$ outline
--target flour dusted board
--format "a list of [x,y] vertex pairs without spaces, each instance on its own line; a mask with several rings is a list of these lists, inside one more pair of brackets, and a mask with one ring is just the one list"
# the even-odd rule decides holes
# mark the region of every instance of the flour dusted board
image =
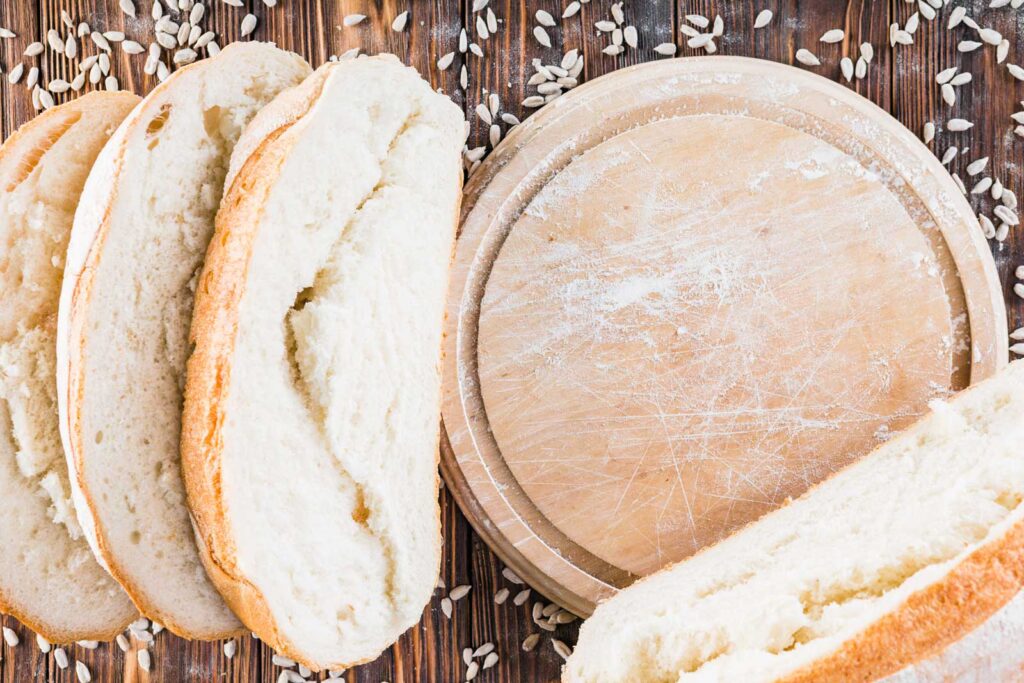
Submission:
[[515,131],[470,181],[450,297],[446,348],[444,418],[449,440],[443,466],[463,509],[504,559],[545,592],[580,613],[636,577],[691,554],[795,496],[914,418],[930,399],[989,375],[1006,361],[1005,313],[994,268],[971,209],[931,153],[886,113],[836,84],[789,67],[741,58],[694,58],[639,66],[606,76],[561,98]]

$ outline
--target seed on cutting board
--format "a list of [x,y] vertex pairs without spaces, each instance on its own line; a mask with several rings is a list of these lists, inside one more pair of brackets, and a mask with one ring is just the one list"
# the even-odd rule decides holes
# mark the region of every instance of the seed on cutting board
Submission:
[[922,1],[919,1],[918,5],[921,15],[925,17],[929,21],[933,20],[936,16],[935,9],[930,5]]
[[1008,188],[1005,188],[1002,196],[1000,200],[1004,206],[1006,206],[1011,209],[1016,209],[1018,205],[1016,194]]
[[986,168],[989,161],[989,157],[984,157],[974,161],[967,165],[966,171],[969,176],[975,176]]
[[923,141],[927,144],[933,140],[935,136],[935,127],[934,123],[929,121],[924,124],[923,131]]
[[995,179],[991,189],[990,194],[993,200],[998,201],[1000,200],[1005,189],[1000,179]]
[[63,40],[55,29],[50,29],[47,33],[47,41],[51,49],[58,54],[63,54],[65,45]]
[[614,45],[609,45],[602,49],[602,53],[611,56],[615,56],[620,54],[624,52],[624,48],[620,45],[616,45],[612,44]]
[[1006,59],[1008,55],[1010,46],[1009,40],[1003,39],[998,46],[996,51],[997,59],[997,63],[1002,64]]
[[963,20],[967,11],[965,7],[961,6],[956,6],[951,13],[947,25],[947,29],[952,29],[959,25]]
[[594,23],[596,30],[603,32],[609,32],[613,31],[616,27],[614,22],[607,20],[600,20]]
[[498,653],[492,652],[487,654],[482,665],[482,669],[487,669],[491,668],[497,664],[499,660]]
[[90,671],[86,664],[81,661],[76,661],[75,666],[76,676],[79,682],[80,683],[91,683],[92,679],[92,676]]
[[498,28],[497,19],[496,15],[489,6],[486,11],[486,23],[488,30],[491,34],[495,34]]
[[819,39],[820,42],[829,44],[841,42],[845,36],[845,32],[841,29],[831,29],[824,32]]
[[757,15],[754,22],[754,28],[758,29],[766,27],[772,20],[773,16],[772,10],[768,9],[763,9]]
[[574,0],[566,7],[561,16],[564,19],[570,18],[575,15],[579,12],[581,8],[581,4],[578,0]]
[[59,647],[54,650],[54,659],[59,669],[64,670],[69,666],[69,659],[66,652],[63,647]]
[[552,43],[548,34],[544,28],[540,26],[535,26],[533,32],[533,34],[536,40],[544,47],[551,47]]
[[489,141],[492,147],[493,148],[497,146],[501,139],[501,130],[499,126],[494,124],[489,127]]
[[611,5],[610,10],[613,18],[618,25],[622,25],[624,23],[625,19],[622,7],[624,3],[619,2]]
[[941,85],[949,82],[959,70],[957,66],[952,67],[948,68],[941,71],[937,74],[935,79],[936,83]]
[[483,644],[477,648],[472,653],[472,657],[476,658],[484,656],[494,651],[495,647],[492,642],[488,642]]
[[1012,64],[1007,64],[1007,69],[1009,72],[1015,79],[1024,81],[1024,69],[1017,65],[1010,63]]
[[992,179],[986,176],[976,183],[969,193],[973,195],[981,194],[989,190],[992,184]]
[[862,57],[859,57],[856,63],[855,70],[855,77],[858,79],[862,79],[866,76],[867,66],[868,62]]
[[963,40],[958,43],[957,48],[959,52],[964,53],[971,52],[977,49],[982,46],[982,42],[967,40]]
[[409,16],[409,11],[407,10],[397,15],[393,21],[391,27],[393,31],[400,32],[405,29]]
[[[713,40],[713,36],[708,33],[703,33],[691,38],[687,41],[687,45],[691,48],[695,49],[705,47]],[[798,60],[799,58],[799,51],[798,53]]]
[[1013,291],[1019,298],[1024,298],[1024,284],[1018,283],[1014,285]]
[[137,653],[137,660],[140,669],[147,672],[151,671],[151,657],[148,649],[140,649]]
[[15,38],[16,34],[8,28],[0,27],[0,38],[5,39]]
[[295,661],[291,659],[275,653],[272,657],[272,664],[279,667],[284,667],[289,668],[295,666]]
[[485,41],[490,37],[490,33],[488,29],[487,25],[483,17],[477,15],[476,19],[475,26],[478,35],[480,39]]
[[665,56],[673,56],[676,54],[678,47],[673,43],[661,43],[654,47],[653,49],[655,53]]
[[702,15],[698,14],[685,14],[685,19],[692,24],[700,28],[706,28],[711,24],[708,18]]
[[795,55],[796,60],[802,64],[810,66],[819,66],[821,63],[819,59],[811,52],[804,48],[800,48]]
[[941,162],[944,166],[945,165],[949,164],[956,156],[958,152],[958,148],[956,146],[952,146],[946,150],[942,157]]
[[623,42],[623,33],[622,29],[618,27],[612,31],[612,41],[614,45],[621,45]]
[[5,626],[2,630],[3,639],[9,647],[15,647],[19,645],[20,639],[16,632],[12,629]]
[[509,595],[509,589],[505,588],[502,588],[495,594],[494,599],[494,603],[499,605],[504,603],[507,599]]
[[713,36],[717,37],[721,37],[724,32],[724,21],[720,15],[716,15],[713,24],[712,32]]
[[52,645],[49,641],[42,636],[37,633],[35,637],[37,645],[41,652],[46,653],[50,652]]
[[874,49],[870,42],[865,42],[860,45],[860,52],[862,57],[865,61],[869,63],[873,59],[874,53]]
[[479,663],[474,661],[469,664],[467,668],[466,677],[466,681],[471,681],[475,679],[479,671]]
[[638,44],[638,33],[635,26],[630,25],[625,27],[623,30],[623,37],[627,45],[633,48],[637,48]]
[[527,588],[522,590],[518,593],[517,593],[513,599],[513,605],[520,606],[528,600],[530,596],[531,590]]
[[535,14],[535,18],[540,25],[547,27],[552,27],[556,26],[556,22],[551,14],[544,10],[537,10]]
[[[1024,327],[1020,327],[1009,334],[1010,338],[1016,341],[1024,340]],[[1024,273],[1020,276],[1024,279]]]
[[29,71],[25,84],[25,88],[31,89],[35,87],[39,81],[40,71],[38,67],[33,66]]
[[1002,243],[1008,236],[1010,226],[1006,223],[1000,223],[1000,224],[996,231],[995,238],[996,242]]
[[510,113],[502,113],[500,117],[502,121],[511,126],[515,126],[520,124],[521,122],[516,116]]
[[955,75],[950,81],[950,85],[955,87],[959,87],[968,83],[971,82],[973,77],[971,73],[966,72]]
[[9,83],[16,84],[20,80],[22,76],[24,71],[24,64],[19,62],[11,71],[8,75],[8,79]]
[[44,45],[40,42],[33,42],[28,45],[25,50],[23,54],[28,57],[32,57],[40,55],[44,50]]
[[468,72],[467,68],[465,64],[463,64],[460,69],[460,87],[464,90],[466,90],[468,86]]
[[960,118],[952,118],[947,121],[946,127],[949,131],[956,132],[962,132],[968,130],[974,126],[973,122]]
[[535,95],[525,98],[522,102],[522,106],[529,108],[536,108],[541,106],[545,103],[544,101],[544,97]]
[[905,31],[910,34],[914,34],[919,27],[920,15],[918,12],[914,12],[907,20],[904,26]]
[[445,70],[449,68],[453,62],[455,54],[454,52],[449,52],[442,56],[437,62],[437,66],[441,71]]
[[366,16],[358,13],[354,13],[343,16],[343,25],[347,27],[351,27],[356,25],[362,22],[366,19]]
[[466,584],[462,584],[453,588],[449,595],[450,599],[453,601],[457,601],[465,597],[471,591],[471,586]]
[[441,601],[441,608],[446,617],[450,619],[452,615],[453,607],[451,599],[447,597],[443,597]]
[[556,613],[554,620],[557,624],[562,625],[568,624],[574,622],[579,618],[576,615],[563,609]]
[[472,661],[473,655],[473,648],[467,647],[462,649],[462,659],[464,663],[468,666]]

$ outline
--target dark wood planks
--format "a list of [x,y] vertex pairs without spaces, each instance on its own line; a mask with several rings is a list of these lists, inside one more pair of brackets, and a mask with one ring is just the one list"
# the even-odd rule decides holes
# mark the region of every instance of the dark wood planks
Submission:
[[[251,10],[261,19],[253,39],[272,40],[307,57],[314,65],[357,46],[369,53],[393,51],[463,105],[472,124],[470,146],[486,144],[487,130],[472,111],[491,92],[499,94],[502,110],[524,119],[531,112],[520,104],[534,89],[525,86],[534,57],[555,64],[567,49],[579,48],[586,62],[582,81],[631,64],[658,58],[652,47],[663,42],[676,42],[680,56],[703,53],[686,47],[678,28],[686,14],[722,15],[726,28],[718,54],[743,55],[793,63],[797,48],[809,48],[824,61],[814,72],[838,79],[840,56],[858,57],[860,42],[871,41],[876,51],[866,79],[849,84],[918,133],[926,120],[941,123],[953,115],[974,120],[975,128],[963,134],[939,133],[940,150],[950,143],[973,150],[952,164],[959,173],[975,156],[990,155],[1005,184],[1024,198],[1019,162],[1024,141],[1013,136],[1009,113],[1021,109],[1024,85],[1010,79],[990,48],[962,57],[955,46],[967,31],[944,31],[948,8],[934,24],[923,21],[913,44],[893,51],[888,48],[888,26],[893,20],[903,24],[915,7],[900,0],[742,2],[734,0],[626,0],[626,23],[638,26],[640,49],[613,58],[600,52],[611,40],[594,28],[594,21],[610,18],[610,0],[591,0],[573,19],[560,20],[568,0],[492,0],[489,4],[499,19],[499,30],[485,42],[478,37],[472,0],[281,0],[272,11],[256,0],[247,0],[245,9],[210,0],[208,27],[216,31],[221,45],[237,38],[242,17]],[[537,630],[529,616],[535,594],[521,607],[493,604],[493,594],[502,586],[517,590],[500,575],[501,565],[477,537],[446,494],[441,493],[444,537],[442,576],[447,586],[471,584],[470,596],[456,603],[451,621],[440,612],[441,590],[425,611],[423,620],[377,661],[349,672],[348,681],[373,682],[461,681],[465,671],[461,649],[493,641],[502,658],[495,668],[481,673],[477,680],[516,683],[557,681],[561,662],[546,638],[534,653],[523,653],[519,646],[526,635]],[[150,0],[136,0],[137,19],[129,19],[118,10],[116,0],[0,0],[0,24],[15,31],[19,38],[0,42],[0,113],[5,138],[32,115],[31,98],[23,85],[10,86],[5,75],[20,61],[40,65],[48,77],[74,78],[74,68],[60,57],[23,58],[20,53],[31,40],[45,40],[45,29],[61,26],[60,9],[103,30],[120,30],[147,46],[151,37]],[[227,661],[220,643],[189,643],[164,632],[152,647],[154,671],[142,675],[132,654],[126,657],[113,644],[91,651],[75,646],[68,648],[71,658],[87,662],[96,682],[218,680],[246,683],[277,680],[268,649],[248,636],[239,639],[238,655]],[[15,649],[3,647],[0,682],[75,681],[73,670],[62,672],[36,648],[32,634],[7,617],[1,622],[16,629],[24,642]],[[1005,244],[993,248],[1006,289],[1011,329],[1024,324],[1024,302],[1012,295],[1013,267],[1024,262],[1024,240],[1016,229]],[[1010,62],[1024,62],[1014,14],[1008,10],[986,10],[981,0],[970,3],[973,14],[1011,39]],[[974,73],[974,84],[959,89],[957,106],[951,110],[941,102],[934,73],[957,62]],[[123,87],[146,93],[157,81],[141,72],[144,56],[127,59],[115,48],[113,70]],[[553,47],[544,49],[533,37],[537,9],[550,11],[559,25],[547,29]],[[463,28],[485,53],[484,59],[458,52],[458,35]],[[822,45],[817,39],[828,28],[844,28],[849,38],[839,45]],[[776,13],[768,28],[753,30],[754,16],[767,5]],[[405,30],[399,34],[389,28],[395,16],[406,9],[411,13]],[[349,13],[367,14],[365,22],[345,28],[341,19]],[[451,50],[457,54],[450,69],[437,70],[436,61]],[[572,643],[577,629],[575,625],[560,628],[558,636]],[[462,65],[466,65],[469,85],[465,93],[457,86]],[[98,52],[89,39],[78,40],[81,54]],[[991,208],[991,200],[973,199],[977,208]]]

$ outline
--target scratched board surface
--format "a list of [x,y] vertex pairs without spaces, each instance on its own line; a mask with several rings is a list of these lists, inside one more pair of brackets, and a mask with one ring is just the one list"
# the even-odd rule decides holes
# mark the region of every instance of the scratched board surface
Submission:
[[[463,26],[476,32],[471,0],[355,2],[351,0],[279,0],[274,9],[252,0],[237,8],[212,0],[203,26],[215,31],[222,45],[238,38],[243,15],[250,10],[260,20],[252,36],[298,51],[315,64],[357,46],[370,53],[393,51],[462,104],[473,123],[471,147],[485,143],[488,126],[472,115],[487,93],[498,93],[502,110],[525,119],[532,111],[518,104],[536,90],[527,84],[535,57],[556,64],[566,50],[578,47],[584,59],[581,81],[636,63],[660,59],[653,47],[669,41],[680,45],[680,56],[703,52],[686,47],[678,26],[687,14],[722,15],[726,32],[718,42],[718,54],[751,56],[794,64],[797,48],[811,48],[823,63],[812,71],[838,80],[840,56],[857,57],[860,42],[870,41],[877,52],[864,78],[849,84],[917,133],[926,121],[941,123],[953,116],[970,119],[975,125],[965,133],[940,133],[934,147],[940,154],[952,144],[965,151],[950,166],[966,178],[965,166],[976,157],[991,156],[990,166],[1008,188],[1024,192],[1019,164],[1023,142],[1013,137],[1010,115],[1021,108],[1022,87],[997,63],[991,47],[959,55],[956,42],[969,37],[965,29],[943,30],[951,8],[942,9],[936,22],[922,21],[912,44],[889,50],[887,39],[890,23],[904,24],[915,8],[902,0],[849,2],[780,0],[672,2],[649,0],[624,3],[625,22],[638,28],[639,47],[613,57],[602,53],[610,38],[593,29],[594,21],[611,19],[609,1],[592,0],[574,17],[546,30],[553,46],[545,49],[533,37],[536,10],[545,9],[557,18],[568,3],[553,0],[529,3],[490,1],[499,29],[487,40],[478,40],[485,57],[458,54],[458,35]],[[469,596],[455,603],[451,620],[441,612],[439,591],[419,624],[376,661],[349,672],[348,681],[456,681],[465,676],[462,649],[493,641],[500,658],[497,665],[480,673],[477,681],[557,681],[561,660],[546,637],[533,653],[519,648],[525,636],[538,631],[529,614],[536,594],[522,606],[493,604],[493,594],[502,588],[518,589],[501,576],[502,565],[473,532],[446,493],[442,494],[445,548],[442,575],[447,585],[471,584]],[[189,643],[164,632],[152,644],[153,672],[141,673],[134,656],[125,656],[111,644],[92,650],[72,646],[69,655],[88,664],[94,681],[275,680],[280,669],[271,664],[271,652],[251,638],[241,639],[231,661],[224,656],[221,643]],[[61,25],[60,9],[98,29],[121,31],[146,46],[153,36],[148,2],[138,2],[138,19],[127,19],[114,0],[0,0],[0,24],[18,35],[0,42],[0,64],[5,76],[21,61],[39,66],[44,80],[75,78],[72,63],[49,52],[38,58],[22,58],[24,47]],[[19,647],[3,647],[0,681],[73,681],[74,675],[37,650],[30,634],[11,619],[3,620],[22,637]],[[1012,229],[1003,245],[992,245],[1008,306],[1010,329],[1024,325],[1024,305],[1012,292],[1014,267],[1024,262],[1024,240]],[[1009,38],[1009,62],[1024,62],[1019,14],[1010,9],[986,9],[988,1],[967,2],[972,15]],[[33,115],[30,92],[22,85],[13,85],[0,81],[0,105],[4,138]],[[112,71],[124,87],[144,94],[157,80],[143,73],[144,55],[132,57],[114,49]],[[934,74],[954,63],[973,73],[974,83],[958,88],[954,108],[944,105]],[[847,40],[835,45],[818,44],[819,35],[832,27],[846,30]],[[754,17],[766,6],[776,14],[768,28],[753,30]],[[394,17],[410,9],[409,23],[401,33],[390,30]],[[559,626],[556,636],[572,643],[577,624]],[[435,66],[437,59],[455,50],[453,65],[443,72]],[[343,27],[343,16],[362,13],[368,18],[354,27]],[[459,89],[459,71],[466,65],[468,89]],[[95,46],[83,39],[82,54],[96,54]],[[991,202],[975,198],[976,208],[989,210]]]

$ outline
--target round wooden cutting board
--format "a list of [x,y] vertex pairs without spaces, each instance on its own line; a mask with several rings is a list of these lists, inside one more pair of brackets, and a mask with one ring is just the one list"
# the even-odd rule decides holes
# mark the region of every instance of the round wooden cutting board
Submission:
[[926,409],[927,402],[990,375],[1007,361],[1005,310],[991,255],[969,205],[929,150],[884,111],[836,83],[790,67],[756,60],[720,57],[669,60],[633,67],[596,80],[553,102],[517,129],[472,177],[467,194],[448,307],[443,415],[449,441],[442,460],[446,478],[468,518],[499,555],[534,586],[577,613],[588,614],[597,600],[670,562],[680,560],[768,512],[870,449]]

